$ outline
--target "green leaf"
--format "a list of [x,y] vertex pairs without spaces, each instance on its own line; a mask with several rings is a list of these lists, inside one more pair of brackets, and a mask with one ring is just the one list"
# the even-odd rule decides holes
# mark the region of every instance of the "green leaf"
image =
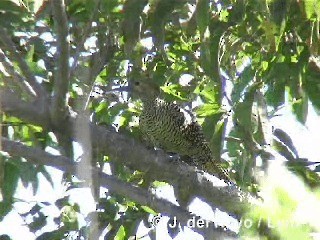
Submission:
[[186,94],[183,90],[181,86],[177,84],[171,84],[163,86],[161,88],[163,91],[164,92],[170,95],[174,96],[175,99],[179,99],[184,101],[188,100],[186,96]]
[[107,214],[107,219],[111,221],[114,221],[119,210],[119,208],[118,204],[111,201],[112,199],[105,201],[104,204],[104,208]]
[[141,206],[142,209],[146,212],[155,216],[157,215],[157,211],[156,213],[154,210],[147,206]]
[[16,190],[18,181],[19,180],[20,170],[15,164],[10,161],[16,161],[17,160],[13,158],[9,161],[6,161],[4,167],[4,185],[2,190],[4,202],[5,201],[11,202],[13,198],[13,196]]
[[68,6],[68,8],[67,8],[69,16],[73,16],[72,17],[77,19],[79,23],[80,22],[84,22],[89,21],[90,17],[91,17],[91,13],[95,4],[94,0],[73,0]]
[[119,228],[117,233],[114,239],[117,240],[124,240],[126,235],[125,229],[124,228],[122,224]]
[[29,224],[28,225],[29,229],[33,232],[35,232],[39,230],[47,224],[47,216],[45,216],[42,212],[38,212],[38,215],[34,216],[33,217],[33,221]]
[[51,232],[46,232],[37,237],[36,240],[51,240],[64,239],[64,236],[66,231],[64,227],[60,228],[62,229],[55,230]]
[[222,120],[218,121],[215,127],[214,133],[210,141],[210,146],[211,148],[215,159],[218,161],[221,159],[222,141],[223,136],[225,129],[225,122],[223,118]]
[[219,14],[219,20],[222,22],[228,22],[228,18],[229,14],[228,10],[221,10],[221,12]]
[[62,198],[60,198],[56,200],[55,204],[58,208],[59,209],[61,210],[64,206],[69,205],[69,196],[65,196]]
[[296,157],[289,149],[284,143],[276,139],[273,139],[272,146],[274,149],[288,160],[293,162]]
[[95,113],[98,113],[102,111],[107,109],[108,107],[108,106],[107,102],[104,101],[100,103],[99,104],[96,108],[95,111]]
[[293,102],[292,106],[293,112],[297,118],[300,123],[305,124],[307,118],[308,110],[308,98],[305,96]]
[[205,117],[216,114],[225,112],[220,108],[221,107],[217,104],[202,104],[196,111],[196,113],[198,117]]
[[320,186],[320,177],[318,173],[317,169],[320,165],[317,166],[314,171],[312,171],[306,166],[310,165],[310,162],[304,161],[294,160],[296,161],[290,161],[286,162],[286,165],[290,171],[291,171],[297,175],[302,178],[307,185],[312,188],[319,188]]
[[217,49],[212,46],[214,43],[216,46],[217,42],[212,43],[208,40],[210,39],[206,39],[201,42],[200,51],[200,56],[201,66],[204,70],[206,74],[213,78],[214,80],[218,80],[214,78],[216,69],[213,69],[213,63],[212,61],[213,59],[218,57],[218,51],[211,52],[210,50],[212,49],[216,50]]
[[234,85],[232,90],[231,99],[233,102],[237,102],[240,100],[241,96],[243,93],[245,88],[248,87],[249,82],[254,78],[255,73],[254,69],[250,66],[246,67],[240,74],[240,78],[234,80]]
[[198,94],[203,97],[205,102],[208,102],[214,104],[219,102],[218,93],[219,90],[213,81],[212,81],[204,85],[198,85],[194,91],[195,94]]
[[25,15],[26,17],[26,12],[22,10],[24,9],[23,8],[17,5],[17,4],[10,0],[1,0],[0,3],[0,25],[6,28],[11,29],[8,27],[12,27],[12,25],[23,25],[24,22],[23,22]]
[[168,186],[168,183],[160,181],[153,181],[152,184],[152,186],[156,188],[161,187]]
[[308,19],[316,18],[317,16],[319,19],[320,15],[320,4],[319,0],[304,0],[303,3],[305,7],[305,12]]
[[0,9],[4,11],[17,12],[17,13],[21,11],[21,8],[14,2],[10,0],[2,0],[0,3]]
[[262,64],[262,70],[264,71],[268,69],[268,62],[267,61],[263,61]]
[[259,91],[255,94],[255,101],[257,123],[256,129],[254,133],[254,137],[257,142],[261,145],[269,144],[271,143],[272,135],[272,128],[269,122],[267,106],[264,95]]
[[237,104],[235,111],[235,116],[239,122],[242,126],[247,128],[250,132],[250,130],[252,127],[251,123],[252,123],[251,117],[252,111],[252,106],[254,99],[254,94],[251,92],[247,92],[245,98],[243,102]]
[[275,136],[291,151],[295,156],[294,158],[298,158],[299,157],[298,152],[295,147],[291,138],[286,132],[278,128],[276,129],[274,129],[273,134]]
[[38,172],[36,167],[32,164],[28,162],[19,161],[15,161],[17,162],[15,163],[18,167],[21,175],[20,176],[22,183],[25,188],[31,183],[33,187],[33,192],[35,195],[38,189],[38,180],[37,176]]
[[[12,164],[10,161],[6,161],[4,165],[4,175],[2,192],[3,200],[0,204],[0,220],[2,221],[3,218],[11,211],[13,202],[13,197],[16,191],[19,178],[19,170],[16,165]],[[12,162],[16,159],[11,158]],[[3,157],[0,154],[0,156],[2,159]]]
[[77,230],[79,226],[77,212],[74,207],[75,206],[66,206],[62,208],[62,210],[61,221],[64,223],[65,227],[69,230]]

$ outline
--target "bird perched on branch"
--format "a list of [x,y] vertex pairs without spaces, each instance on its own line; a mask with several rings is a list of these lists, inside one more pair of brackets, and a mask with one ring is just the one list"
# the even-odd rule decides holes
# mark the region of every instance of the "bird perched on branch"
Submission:
[[188,121],[180,107],[176,104],[171,102],[167,102],[159,98],[160,94],[160,89],[158,85],[151,81],[151,79],[142,79],[140,80],[133,80],[128,84],[133,94],[140,98],[143,104],[143,109],[139,119],[139,125],[142,133],[154,146],[162,149],[168,152],[176,153],[182,156],[187,156],[193,160],[190,163],[195,165],[199,168],[218,177],[219,178],[229,182],[230,180],[228,173],[222,166],[220,162],[213,159],[211,150],[204,136],[200,125],[194,121]]

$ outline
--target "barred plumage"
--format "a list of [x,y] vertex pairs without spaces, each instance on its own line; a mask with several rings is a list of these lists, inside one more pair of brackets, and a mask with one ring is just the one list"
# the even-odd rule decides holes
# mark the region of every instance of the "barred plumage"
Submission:
[[138,93],[143,103],[143,110],[139,119],[139,125],[142,132],[153,145],[162,149],[168,152],[177,153],[182,156],[187,156],[193,159],[193,163],[199,168],[209,172],[224,180],[230,181],[228,173],[221,165],[221,163],[213,160],[212,154],[208,144],[204,136],[200,125],[194,121],[188,122],[179,106],[171,102],[166,102],[158,98],[160,91],[157,85],[147,80],[133,81],[133,92]]

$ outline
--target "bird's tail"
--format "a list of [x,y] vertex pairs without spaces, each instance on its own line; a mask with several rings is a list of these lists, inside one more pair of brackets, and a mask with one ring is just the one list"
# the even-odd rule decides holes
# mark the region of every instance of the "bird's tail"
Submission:
[[228,172],[225,168],[222,167],[222,165],[216,162],[212,161],[209,161],[205,163],[204,170],[211,174],[212,174],[222,180],[226,181],[227,183],[232,182],[232,181]]

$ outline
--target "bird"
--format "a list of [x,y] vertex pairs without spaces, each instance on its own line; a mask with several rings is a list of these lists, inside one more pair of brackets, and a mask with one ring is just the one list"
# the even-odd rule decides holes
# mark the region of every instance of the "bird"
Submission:
[[214,175],[225,182],[231,182],[228,172],[222,165],[222,162],[213,159],[213,155],[207,141],[206,140],[201,127],[197,121],[186,118],[184,111],[177,103],[166,101],[160,97],[160,87],[149,78],[143,78],[139,79],[132,79],[129,83],[129,88],[131,89],[132,95],[139,98],[142,102],[142,111],[139,117],[139,125],[142,135],[155,147],[162,149],[167,152],[174,153],[187,158],[182,159],[192,159],[186,162],[189,164],[195,165],[198,168]]

